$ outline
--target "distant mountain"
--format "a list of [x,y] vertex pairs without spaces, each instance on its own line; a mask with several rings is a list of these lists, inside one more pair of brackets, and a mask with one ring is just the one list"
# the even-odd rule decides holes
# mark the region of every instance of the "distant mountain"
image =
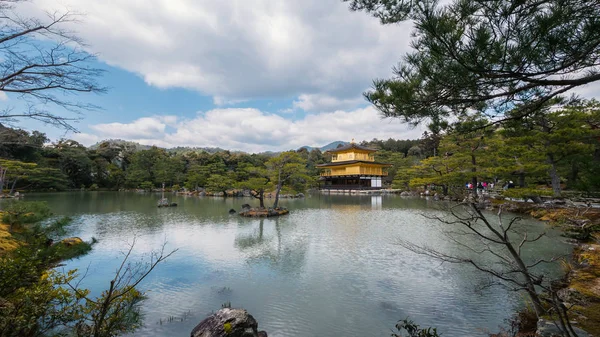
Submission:
[[344,145],[349,144],[348,142],[340,141],[335,141],[320,148],[321,151],[323,152],[329,150],[335,149],[336,148],[340,146],[338,145]]
[[134,148],[137,151],[146,150],[151,148],[151,146],[145,145],[140,144],[136,142],[128,141],[120,139],[108,139],[99,142],[88,147],[89,148],[87,149],[94,150],[98,148],[100,144],[104,143],[108,143],[112,146],[125,146],[130,148]]
[[304,146],[300,147],[300,149],[304,148],[308,150],[308,151],[312,151],[314,149],[318,149],[322,152],[323,152],[337,148],[340,145],[344,145],[348,144],[348,142],[340,141],[335,141],[333,142],[328,144],[324,146],[317,148],[318,147]]

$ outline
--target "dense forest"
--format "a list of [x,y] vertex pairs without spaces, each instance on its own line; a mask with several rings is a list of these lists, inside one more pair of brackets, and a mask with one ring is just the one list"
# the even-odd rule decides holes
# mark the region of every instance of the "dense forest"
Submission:
[[462,190],[467,182],[476,187],[480,181],[501,182],[501,186],[513,181],[515,186],[525,190],[527,194],[560,196],[565,189],[590,193],[600,190],[600,102],[593,100],[584,100],[565,104],[548,105],[536,113],[499,124],[494,124],[480,114],[472,116],[445,127],[445,131],[438,137],[431,133],[429,139],[437,148],[438,155],[434,156],[423,155],[411,166],[407,165],[397,172],[394,183],[397,188],[413,188],[424,185],[433,184],[441,187],[446,195],[452,190]]
[[[63,139],[50,143],[44,134],[37,131],[29,132],[24,130],[2,127],[0,134],[0,165],[3,189],[10,194],[20,190],[31,190],[104,189],[148,189],[159,188],[164,183],[167,188],[174,189],[221,191],[246,186],[251,179],[262,176],[268,177],[268,173],[261,173],[276,159],[281,157],[282,153],[266,153],[252,154],[222,150],[211,153],[204,149],[188,149],[184,148],[166,149],[155,147],[145,147],[135,143],[119,141],[105,141],[88,148],[73,140]],[[379,149],[379,160],[396,161],[405,157],[415,151],[420,153],[419,140],[399,140],[389,139],[385,141],[374,139],[363,144]],[[311,150],[301,148],[295,151],[295,160],[303,166],[309,179],[304,179],[306,184],[298,189],[315,186],[319,173],[315,165],[329,161],[331,157],[315,148]]]
[[[438,186],[443,194],[464,190],[465,182],[476,186],[483,181],[503,184],[510,181],[530,194],[559,196],[564,189],[588,192],[598,191],[600,187],[600,103],[594,100],[565,105],[553,105],[537,114],[498,126],[479,115],[441,127],[430,127],[420,140],[377,140],[363,141],[361,145],[377,149],[377,161],[393,164],[384,180],[384,186],[405,190],[422,188],[426,186]],[[42,132],[1,127],[0,136],[0,176],[3,188],[9,195],[20,190],[113,189],[153,189],[163,186],[175,190],[203,190],[222,193],[232,189],[246,189],[261,193],[276,190],[274,163],[286,154],[294,154],[288,159],[300,168],[295,182],[282,186],[297,192],[319,186],[319,172],[316,165],[330,161],[328,153],[304,148],[280,153],[266,153],[252,154],[222,150],[211,153],[202,149],[144,147],[135,143],[119,141],[104,141],[88,149],[74,140],[64,139],[51,143]]]

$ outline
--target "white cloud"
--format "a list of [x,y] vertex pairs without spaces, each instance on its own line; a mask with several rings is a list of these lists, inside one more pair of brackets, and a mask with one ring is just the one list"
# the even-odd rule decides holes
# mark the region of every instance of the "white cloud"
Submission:
[[[87,13],[76,29],[102,60],[141,75],[148,84],[162,88],[178,87],[191,89],[214,97],[215,104],[222,105],[244,99],[296,97],[303,93],[322,95],[335,98],[342,101],[356,98],[376,77],[389,77],[392,67],[409,47],[410,23],[382,26],[378,20],[364,13],[350,12],[347,3],[336,0],[325,1],[319,0],[288,1],[274,0],[159,0],[137,1],[109,0],[37,0],[36,5],[46,10],[69,8]],[[300,105],[309,104],[300,99]]]
[[599,99],[600,97],[600,82],[594,82],[580,87],[578,87],[572,90],[573,93],[584,98],[590,99],[593,98]]
[[73,134],[70,138],[82,144],[87,145],[87,146],[92,145],[100,141],[101,139],[100,137],[94,134],[82,133],[75,133],[77,134]]
[[282,109],[278,110],[279,113],[284,114],[290,114],[294,112],[294,109],[292,108],[284,108],[286,109]]
[[235,105],[241,103],[248,101],[245,99],[230,99],[220,96],[213,96],[213,103],[217,106]]
[[[165,119],[161,117],[143,117],[129,124],[117,123],[99,124],[90,126],[90,128],[101,133],[103,137],[111,138],[130,139],[152,138],[165,132],[166,125],[164,122]],[[170,121],[174,122],[176,121],[172,120]]]
[[349,111],[338,110],[333,112],[306,115],[303,119],[292,121],[275,114],[269,114],[253,108],[239,108],[217,109],[199,113],[192,119],[178,119],[176,124],[169,125],[174,129],[170,131],[165,128],[164,117],[146,117],[135,120],[130,123],[109,123],[90,126],[95,132],[91,134],[78,134],[75,138],[85,144],[85,139],[91,140],[86,145],[97,142],[97,138],[118,138],[135,141],[148,145],[154,145],[166,147],[183,146],[214,147],[251,152],[275,151],[295,149],[305,145],[322,146],[330,142],[340,140],[350,141],[353,137],[358,141],[362,140],[396,138],[403,139],[410,138],[415,139],[420,137],[423,129],[410,129],[396,120],[382,119],[373,106]]
[[7,94],[5,92],[1,91],[0,92],[0,101],[8,101],[8,99],[9,99]]
[[355,107],[366,103],[363,97],[355,98],[341,99],[324,94],[303,94],[297,98],[299,99],[293,102],[293,107],[301,109],[308,112],[322,112],[333,111],[341,109],[347,109]]

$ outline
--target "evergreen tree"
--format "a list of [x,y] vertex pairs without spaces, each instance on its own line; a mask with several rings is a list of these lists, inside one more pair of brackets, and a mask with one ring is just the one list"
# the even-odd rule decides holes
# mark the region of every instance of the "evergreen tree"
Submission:
[[519,118],[534,113],[553,98],[569,92],[574,88],[600,80],[600,20],[600,7],[597,0],[567,1],[457,0],[449,2],[417,0],[343,0],[351,3],[351,9],[367,11],[380,19],[384,25],[410,20],[415,24],[411,44],[413,51],[405,55],[394,70],[394,78],[374,80],[374,88],[364,95],[384,116],[399,118],[408,123],[417,124],[423,121],[456,117],[461,118],[472,109],[484,112],[491,118],[506,119],[505,112],[518,106],[518,110],[512,112],[511,118]]

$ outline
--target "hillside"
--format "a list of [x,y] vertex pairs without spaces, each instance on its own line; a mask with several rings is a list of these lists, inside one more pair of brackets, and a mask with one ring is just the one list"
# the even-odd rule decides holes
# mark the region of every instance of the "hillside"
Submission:
[[324,146],[320,147],[303,146],[299,149],[304,148],[305,148],[309,151],[311,151],[314,149],[318,149],[322,152],[337,148],[339,145],[343,145],[348,144],[348,142],[340,141],[334,141]]
[[[126,146],[130,148],[133,148],[138,151],[150,149],[152,146],[140,144],[136,142],[129,141],[118,139],[107,139],[87,147],[92,150],[97,149],[100,144],[107,142],[113,146]],[[191,152],[202,152],[213,153],[225,151],[225,149],[214,147],[180,147],[166,148],[167,151],[180,154]],[[336,148],[340,145],[344,145],[348,142],[339,141],[335,141],[321,147],[302,146],[298,149],[306,148],[309,152],[314,149],[318,149],[322,152]],[[266,151],[265,154],[276,154],[277,152]],[[236,153],[243,153],[243,151],[229,151]]]

